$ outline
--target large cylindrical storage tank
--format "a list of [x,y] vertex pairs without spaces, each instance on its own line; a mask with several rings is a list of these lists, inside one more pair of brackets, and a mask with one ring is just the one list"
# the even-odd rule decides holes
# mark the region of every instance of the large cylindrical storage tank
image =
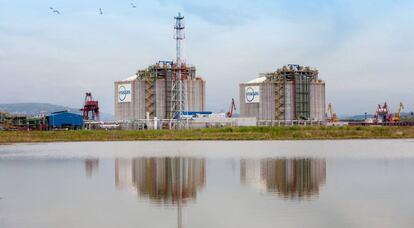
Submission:
[[183,111],[196,112],[205,111],[206,102],[205,93],[205,86],[206,82],[201,78],[195,76],[197,70],[192,66],[185,66],[185,69],[178,69],[174,63],[168,63],[164,64],[158,64],[152,65],[143,70],[139,70],[137,74],[124,80],[114,82],[114,96],[115,120],[122,121],[130,121],[146,119],[148,114],[149,118],[167,119],[172,118],[173,114],[178,111],[171,108],[176,107],[177,97],[173,95],[178,93],[173,85],[173,79],[178,71],[186,72],[186,76],[182,81],[184,89],[183,97],[185,108]]
[[240,83],[240,113],[241,117],[255,117],[260,121],[271,121],[275,120],[280,121],[305,120],[312,121],[325,121],[325,81],[318,79],[318,69],[296,65],[289,65],[281,68],[274,72],[262,74],[257,78],[246,83]]

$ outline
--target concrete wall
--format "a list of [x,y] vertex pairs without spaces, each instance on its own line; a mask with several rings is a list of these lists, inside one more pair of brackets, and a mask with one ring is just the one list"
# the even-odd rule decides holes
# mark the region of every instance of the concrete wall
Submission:
[[115,82],[114,85],[114,95],[115,115],[115,120],[125,120],[132,116],[133,116],[133,103],[131,102],[119,103],[118,100],[118,85],[121,84],[131,84],[131,89],[134,85],[134,83],[132,82]]
[[133,82],[135,82],[135,87],[134,85],[132,93],[133,95],[133,101],[132,99],[133,105],[133,110],[134,110],[132,118],[129,118],[129,120],[136,119],[142,119],[146,118],[145,103],[145,82],[137,80]]
[[[277,95],[275,92],[276,87],[274,83],[270,82],[265,82],[261,83],[243,83],[239,85],[240,101],[240,117],[255,117],[259,120],[275,120],[275,99]],[[311,120],[325,121],[325,84],[322,80],[315,82],[311,82],[310,89]],[[285,120],[294,120],[294,93],[293,82],[287,82],[285,85]],[[260,103],[245,103],[245,86],[260,86]]]
[[270,120],[274,119],[275,115],[275,84],[273,83],[266,82],[261,84],[260,89],[260,97],[259,110],[259,114],[258,119],[263,120]]
[[325,105],[325,83],[323,82],[312,82],[310,88],[311,111],[311,119],[313,120],[317,120],[324,121],[325,119],[325,112],[326,114]]
[[[133,80],[131,81],[118,81],[114,83],[114,96],[115,116],[115,120],[129,120],[144,119],[146,118],[145,103],[145,88],[146,82],[141,80]],[[188,111],[205,111],[205,86],[206,82],[200,78],[195,79],[190,79],[184,82],[184,86],[186,87],[187,96],[187,103]],[[155,116],[159,119],[166,119],[169,105],[167,102],[167,97],[166,82],[162,79],[158,79],[155,83],[155,98],[154,102],[155,108]],[[131,95],[132,97],[131,102],[122,103],[118,102],[118,84],[131,84]]]
[[167,103],[166,105],[167,100],[166,93],[166,80],[160,79],[162,80],[157,80],[155,86],[155,114],[158,119],[166,119]]
[[[250,84],[240,84],[239,89],[240,87],[239,93],[240,103],[239,108],[240,106],[240,117],[257,117],[255,118],[259,119],[259,115],[260,106],[259,108],[260,103],[246,103],[245,100],[245,87],[250,86],[259,86],[261,87],[262,84],[260,83],[254,83]],[[260,90],[261,92],[262,88],[260,88]]]
[[294,100],[294,93],[293,95],[294,90],[293,86],[293,82],[287,82],[285,86],[285,120],[294,120],[294,106],[293,108]]
[[[114,94],[115,116],[115,120],[126,120],[141,119],[145,118],[145,98],[144,96],[145,86],[144,82],[137,80],[131,81],[118,81],[114,83]],[[125,103],[118,102],[118,84],[131,84],[131,102],[123,102]]]
[[199,79],[185,81],[184,85],[186,89],[187,95],[187,100],[186,104],[188,112],[189,111],[205,111],[205,99],[206,101],[205,94],[205,81],[199,78]]

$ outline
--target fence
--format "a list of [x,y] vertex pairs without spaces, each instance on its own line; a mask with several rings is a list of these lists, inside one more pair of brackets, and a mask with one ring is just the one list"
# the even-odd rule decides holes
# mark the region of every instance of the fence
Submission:
[[256,118],[206,118],[184,119],[180,120],[174,119],[159,119],[156,118],[152,119],[142,119],[127,121],[94,122],[85,122],[85,129],[103,129],[136,130],[159,129],[188,129],[211,128],[231,127],[254,126],[318,126],[326,124],[322,121],[296,120],[287,121],[267,120],[261,120],[257,121]]
[[303,120],[261,120],[257,121],[257,126],[317,126],[326,125],[326,122],[322,121]]

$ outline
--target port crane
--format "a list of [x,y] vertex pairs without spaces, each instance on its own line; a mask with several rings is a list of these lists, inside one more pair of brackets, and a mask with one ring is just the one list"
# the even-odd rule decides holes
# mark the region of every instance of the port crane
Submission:
[[384,102],[384,104],[382,107],[379,103],[375,115],[375,121],[376,123],[383,122],[383,123],[392,121],[392,114],[389,114],[389,110],[387,102]]
[[230,118],[233,116],[234,111],[236,111],[236,107],[234,98],[232,98],[232,99],[229,110],[226,114],[227,117]]
[[404,109],[404,106],[402,102],[400,102],[398,112],[394,114],[394,117],[392,117],[392,120],[396,122],[399,122],[401,119],[401,113]]
[[328,117],[328,121],[333,123],[338,121],[336,112],[333,111],[332,105],[330,102],[328,106],[328,111],[330,115],[330,117]]
[[[93,99],[92,94],[91,92],[86,92],[85,97],[84,104],[84,108],[83,108],[79,110],[83,112],[83,116],[84,120],[95,120],[99,121],[99,116],[100,114],[98,101]],[[91,117],[89,117],[89,113],[91,112]]]

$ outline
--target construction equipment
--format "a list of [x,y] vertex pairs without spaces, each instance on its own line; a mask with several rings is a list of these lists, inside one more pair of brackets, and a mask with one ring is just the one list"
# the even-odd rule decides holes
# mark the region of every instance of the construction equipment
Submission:
[[[99,121],[99,114],[100,114],[99,110],[99,106],[98,101],[93,99],[92,94],[91,92],[86,92],[85,97],[84,104],[84,108],[83,108],[79,110],[83,112],[83,116],[84,120],[94,120]],[[89,114],[91,111],[91,118],[89,118]]]
[[330,102],[328,106],[328,111],[330,115],[330,117],[328,117],[328,121],[333,123],[338,121],[337,116],[337,115],[333,110],[332,105]]
[[378,106],[378,107],[374,116],[375,116],[375,123],[379,123],[382,122],[384,123],[392,121],[392,114],[389,114],[389,111],[387,102],[384,102],[384,104],[382,107],[379,103]]
[[394,114],[394,118],[393,116],[392,119],[394,122],[399,122],[401,119],[401,113],[403,109],[404,111],[404,106],[402,102],[400,102],[399,108],[397,113]]
[[0,112],[0,129],[5,130],[7,130],[13,128],[12,119],[12,118],[8,113],[4,112]]
[[226,114],[227,117],[230,118],[233,116],[233,112],[236,111],[236,107],[234,98],[232,98],[232,99],[229,110]]

